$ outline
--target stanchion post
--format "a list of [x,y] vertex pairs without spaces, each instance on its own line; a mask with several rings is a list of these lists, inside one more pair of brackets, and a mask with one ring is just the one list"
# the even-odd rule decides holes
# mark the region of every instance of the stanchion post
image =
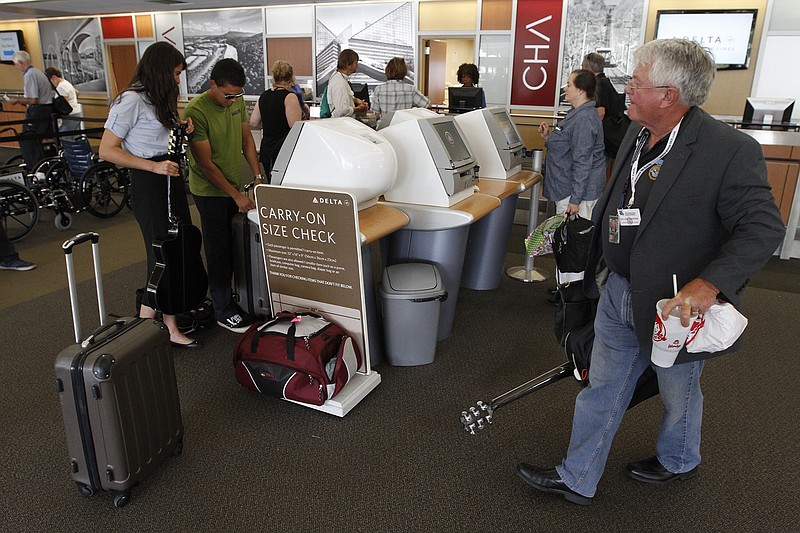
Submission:
[[[523,266],[518,266],[510,267],[507,271],[507,275],[517,280],[524,282],[540,282],[549,278],[549,274],[544,269],[534,266],[534,257],[526,254]],[[526,235],[530,235],[538,225],[538,204],[539,200],[540,180],[531,188],[531,196],[529,206],[529,213],[527,231]],[[541,173],[542,168],[543,152],[540,148],[533,151],[532,171]]]

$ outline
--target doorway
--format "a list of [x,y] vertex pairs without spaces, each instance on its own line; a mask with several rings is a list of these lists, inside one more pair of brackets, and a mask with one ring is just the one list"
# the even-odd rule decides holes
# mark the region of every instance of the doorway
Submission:
[[136,46],[135,44],[111,44],[106,46],[106,51],[108,59],[108,69],[110,73],[109,82],[109,88],[110,100],[113,101],[121,90],[125,88],[133,77],[138,60]]
[[477,63],[475,56],[475,43],[474,38],[436,38],[429,37],[421,39],[420,48],[424,54],[421,62],[423,66],[422,83],[423,92],[429,97],[431,105],[445,105],[447,98],[447,86],[460,86],[457,80],[456,73],[459,66],[463,63]]

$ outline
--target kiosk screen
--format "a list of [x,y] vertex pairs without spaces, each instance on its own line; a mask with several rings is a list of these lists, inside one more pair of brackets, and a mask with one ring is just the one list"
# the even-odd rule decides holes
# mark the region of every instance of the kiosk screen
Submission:
[[521,143],[521,140],[508,114],[504,111],[501,112],[493,113],[494,116],[501,128],[509,145],[513,146]]
[[464,141],[458,131],[455,122],[451,121],[434,123],[432,125],[449,155],[451,161],[454,165],[458,162],[471,159],[471,154]]

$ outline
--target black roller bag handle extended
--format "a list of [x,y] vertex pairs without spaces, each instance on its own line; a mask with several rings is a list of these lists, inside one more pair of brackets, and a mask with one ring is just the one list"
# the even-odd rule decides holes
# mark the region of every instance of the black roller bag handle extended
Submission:
[[233,359],[236,379],[243,386],[260,393],[284,399],[315,405],[320,405],[340,392],[360,368],[362,359],[357,346],[352,339],[340,326],[312,313],[279,312],[272,321],[255,323],[239,339],[234,350]]

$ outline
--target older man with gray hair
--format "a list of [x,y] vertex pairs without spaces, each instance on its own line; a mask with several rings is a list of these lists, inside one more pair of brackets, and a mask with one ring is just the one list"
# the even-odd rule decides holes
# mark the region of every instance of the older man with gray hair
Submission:
[[[52,120],[53,109],[52,104],[54,93],[53,87],[47,77],[43,72],[32,65],[31,56],[25,51],[18,51],[12,55],[12,61],[15,68],[23,73],[24,97],[18,98],[9,98],[9,103],[27,105],[26,120],[32,120],[23,126],[22,137],[34,137],[54,133],[54,126]],[[44,156],[40,138],[20,139],[20,148],[28,170],[32,172],[35,166]]]
[[[584,293],[599,298],[588,387],[577,396],[568,451],[560,466],[542,469],[523,462],[517,466],[517,474],[528,484],[541,491],[559,494],[572,503],[590,505],[604,470],[612,442],[641,375],[651,367],[655,372],[664,408],[653,457],[626,465],[628,476],[645,483],[661,484],[696,476],[701,459],[700,450],[703,401],[699,380],[705,360],[738,349],[741,338],[730,349],[713,353],[689,353],[683,347],[674,365],[665,369],[650,363],[656,301],[668,298],[661,317],[679,307],[681,322],[687,327],[692,313],[705,313],[719,298],[738,307],[741,294],[751,277],[767,262],[782,240],[785,229],[771,193],[761,147],[752,138],[715,119],[698,107],[707,99],[715,74],[715,63],[708,51],[690,40],[670,39],[651,41],[635,51],[633,76],[624,91],[630,96],[629,116],[633,122],[621,145],[613,174],[593,213],[595,231],[584,281]],[[673,288],[673,274],[677,279],[677,295]]]

